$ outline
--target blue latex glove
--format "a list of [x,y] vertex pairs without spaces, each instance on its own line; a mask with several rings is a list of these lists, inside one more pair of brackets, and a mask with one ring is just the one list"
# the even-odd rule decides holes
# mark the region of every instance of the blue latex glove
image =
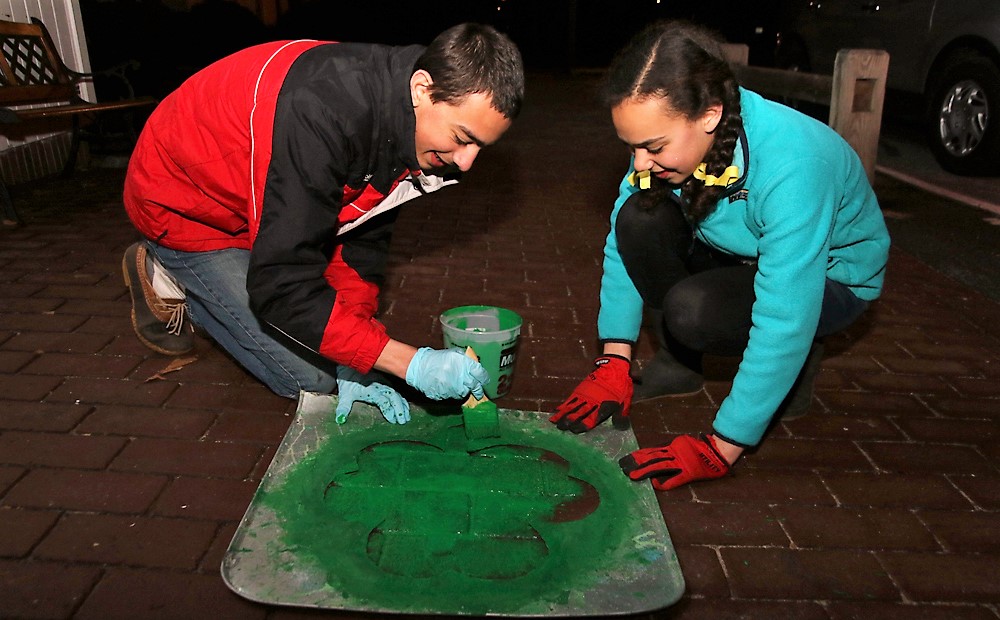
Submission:
[[407,384],[419,390],[431,398],[437,400],[459,398],[465,398],[470,392],[478,399],[484,396],[483,386],[489,383],[490,379],[488,373],[480,363],[466,356],[464,352],[458,349],[436,350],[426,347],[418,349],[407,369],[406,376]]
[[339,366],[337,372],[337,381],[339,398],[335,413],[337,424],[344,424],[355,402],[364,402],[376,406],[389,423],[404,424],[410,420],[409,404],[396,390],[380,381],[379,373],[362,374],[349,367]]

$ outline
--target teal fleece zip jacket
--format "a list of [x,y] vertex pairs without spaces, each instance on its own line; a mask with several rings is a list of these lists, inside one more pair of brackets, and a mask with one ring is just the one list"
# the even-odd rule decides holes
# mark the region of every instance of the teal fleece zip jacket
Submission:
[[[741,88],[742,115],[749,154],[749,167],[742,191],[719,202],[716,209],[697,226],[695,236],[711,248],[757,262],[751,331],[731,392],[723,402],[712,424],[721,437],[748,447],[758,444],[780,403],[789,392],[808,354],[818,323],[826,278],[847,285],[857,297],[871,302],[881,293],[890,242],[882,214],[859,157],[838,134],[821,122]],[[627,274],[618,252],[614,226],[623,203],[638,190],[628,180],[634,169],[631,163],[611,214],[611,231],[606,241],[598,323],[600,340],[637,341],[644,303]],[[733,164],[745,171],[742,148],[737,146]]]

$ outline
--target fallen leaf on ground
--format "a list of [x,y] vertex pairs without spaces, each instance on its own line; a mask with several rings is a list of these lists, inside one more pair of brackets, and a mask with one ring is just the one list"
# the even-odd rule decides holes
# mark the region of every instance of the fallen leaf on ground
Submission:
[[144,382],[149,382],[154,380],[163,379],[163,375],[176,371],[194,362],[198,359],[196,355],[191,357],[179,358],[173,359],[169,364],[154,374],[147,378]]

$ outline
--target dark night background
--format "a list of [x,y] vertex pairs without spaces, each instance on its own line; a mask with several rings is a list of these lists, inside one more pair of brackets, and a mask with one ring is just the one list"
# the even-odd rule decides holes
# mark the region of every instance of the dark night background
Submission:
[[[271,26],[265,26],[252,12],[229,0],[206,0],[185,11],[173,9],[159,0],[80,0],[92,70],[101,70],[126,61],[139,61],[128,74],[137,93],[163,97],[195,71],[233,51],[268,40],[301,38],[405,44],[429,42],[437,33],[454,24],[470,21],[492,24],[517,42],[529,70],[556,71],[607,66],[614,52],[633,34],[652,20],[669,17],[688,19],[716,28],[730,41],[751,44],[751,64],[770,65],[781,0],[753,2],[718,1],[709,3],[671,0],[446,0],[423,2],[392,0],[299,0]],[[103,90],[102,99],[114,95]]]

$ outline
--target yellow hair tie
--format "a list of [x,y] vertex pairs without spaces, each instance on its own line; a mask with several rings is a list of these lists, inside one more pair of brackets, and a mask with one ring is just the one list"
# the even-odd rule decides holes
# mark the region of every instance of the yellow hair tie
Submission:
[[642,171],[635,171],[628,176],[629,183],[634,186],[638,186],[642,190],[648,189],[651,187],[650,172],[649,170],[644,170]]
[[693,176],[697,179],[702,180],[706,186],[729,186],[739,178],[739,170],[737,166],[733,165],[726,168],[722,175],[718,177],[706,173],[707,164],[703,163],[694,171]]

